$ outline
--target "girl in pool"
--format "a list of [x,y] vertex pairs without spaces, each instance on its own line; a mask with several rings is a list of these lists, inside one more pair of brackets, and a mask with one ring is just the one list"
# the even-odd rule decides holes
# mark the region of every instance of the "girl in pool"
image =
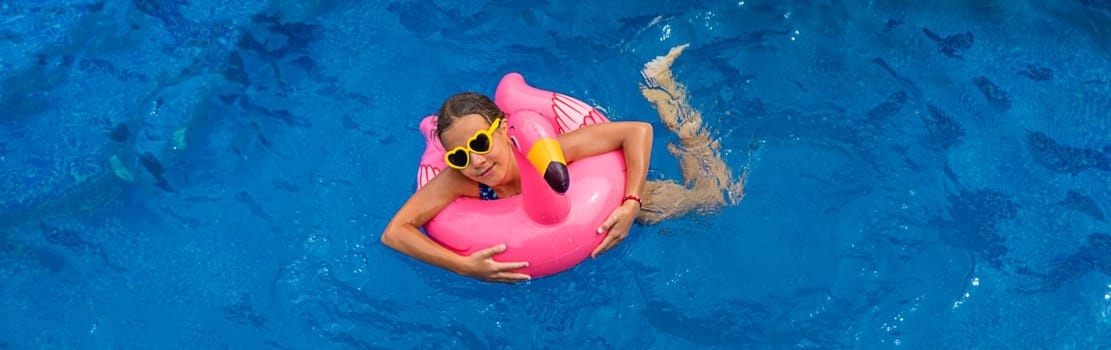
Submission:
[[[735,180],[731,170],[717,154],[718,145],[701,126],[701,116],[685,103],[685,88],[673,81],[669,66],[687,45],[682,45],[647,64],[643,72],[646,82],[641,87],[642,93],[658,110],[664,125],[679,135],[680,145],[669,144],[670,152],[679,158],[685,183],[681,185],[673,181],[646,181],[653,139],[651,123],[615,121],[591,125],[557,136],[567,163],[621,148],[625,156],[627,171],[624,202],[614,209],[597,231],[607,235],[590,255],[596,257],[614,247],[626,238],[634,221],[644,224],[653,224],[665,219],[681,216],[693,210],[708,211],[738,201],[743,195],[744,175]],[[526,262],[497,262],[492,257],[505,250],[505,245],[490,247],[467,256],[461,256],[441,246],[418,230],[459,196],[494,199],[518,195],[521,190],[520,176],[503,120],[504,114],[489,97],[474,93],[462,93],[450,97],[437,112],[437,135],[446,150],[463,145],[471,138],[486,138],[487,148],[471,154],[466,161],[439,173],[411,196],[389,222],[381,238],[384,244],[418,260],[467,276],[485,281],[510,283],[530,279],[528,275],[510,272],[525,267]]]

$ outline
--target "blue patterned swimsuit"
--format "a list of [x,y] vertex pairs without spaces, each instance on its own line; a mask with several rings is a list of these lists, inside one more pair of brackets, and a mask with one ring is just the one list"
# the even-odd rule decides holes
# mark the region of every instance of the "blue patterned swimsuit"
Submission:
[[484,184],[479,183],[480,199],[485,200],[495,200],[499,199],[494,189]]

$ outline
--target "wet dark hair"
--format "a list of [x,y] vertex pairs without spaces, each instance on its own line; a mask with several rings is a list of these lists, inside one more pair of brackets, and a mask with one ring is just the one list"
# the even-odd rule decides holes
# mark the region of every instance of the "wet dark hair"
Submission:
[[472,92],[463,92],[452,96],[447,100],[443,104],[437,113],[436,137],[442,140],[442,134],[447,129],[459,118],[467,115],[476,114],[481,115],[488,123],[492,123],[498,119],[504,119],[505,115],[491,99],[484,95]]

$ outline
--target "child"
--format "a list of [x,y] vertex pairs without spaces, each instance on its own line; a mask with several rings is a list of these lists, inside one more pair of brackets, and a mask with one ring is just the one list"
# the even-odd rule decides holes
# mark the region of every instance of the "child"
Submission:
[[[612,211],[598,231],[607,235],[590,256],[596,257],[617,245],[626,237],[634,220],[646,225],[683,215],[695,209],[712,209],[725,205],[725,195],[734,203],[743,195],[743,178],[734,181],[730,169],[717,155],[718,145],[701,126],[700,116],[685,104],[683,87],[672,80],[669,66],[687,45],[682,45],[647,64],[644,73],[647,83],[640,88],[646,98],[655,104],[665,125],[679,135],[681,146],[669,145],[669,150],[679,158],[688,187],[669,181],[646,181],[652,145],[652,126],[643,122],[617,121],[591,125],[558,135],[566,163],[619,149],[623,150],[627,171],[624,202]],[[521,190],[520,172],[503,122],[505,114],[486,96],[468,92],[451,96],[437,112],[437,135],[446,150],[463,145],[472,138],[482,137],[487,147],[478,153],[468,151],[469,159],[439,173],[411,196],[393,217],[383,232],[382,242],[390,247],[424,262],[484,281],[510,283],[530,279],[527,275],[509,272],[527,266],[526,262],[497,262],[491,257],[506,250],[504,244],[482,250],[467,256],[461,256],[441,246],[418,230],[457,197],[466,196],[490,200],[517,195]]]

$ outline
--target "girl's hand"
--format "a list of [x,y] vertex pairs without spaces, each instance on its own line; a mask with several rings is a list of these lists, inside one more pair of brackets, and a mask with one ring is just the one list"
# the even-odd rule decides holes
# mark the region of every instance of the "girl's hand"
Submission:
[[591,257],[594,258],[619,244],[626,238],[640,208],[640,204],[635,201],[628,200],[614,210],[610,215],[597,230],[597,234],[604,234],[608,233],[607,237],[592,252]]
[[464,257],[464,265],[459,273],[470,277],[489,282],[512,283],[531,279],[531,276],[526,274],[509,272],[510,271],[520,269],[528,266],[528,262],[501,262],[495,261],[492,257],[505,251],[507,245],[502,244],[478,251],[468,256]]

